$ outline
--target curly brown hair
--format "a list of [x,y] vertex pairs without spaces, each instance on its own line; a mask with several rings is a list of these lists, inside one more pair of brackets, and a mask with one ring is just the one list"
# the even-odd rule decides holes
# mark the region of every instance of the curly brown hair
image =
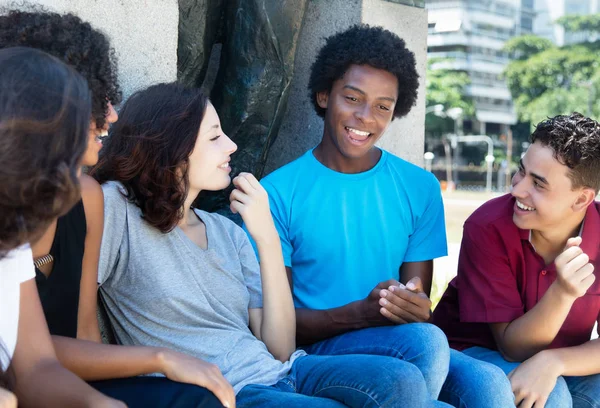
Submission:
[[0,50],[0,125],[0,258],[4,257],[7,252],[27,242],[34,242],[45,230],[52,220],[68,211],[80,196],[78,177],[81,159],[87,147],[91,96],[85,79],[57,59],[41,51],[28,48],[16,47]]
[[140,208],[144,219],[162,232],[168,232],[174,228],[183,215],[183,206],[189,190],[188,169],[188,160],[194,148],[201,123],[209,100],[201,90],[171,83],[155,85],[134,94],[127,100],[121,110],[119,120],[111,128],[110,134],[101,152],[98,164],[91,169],[89,173],[101,183],[111,180],[120,181],[127,191],[126,197]]
[[573,188],[587,187],[594,189],[597,194],[600,189],[600,124],[596,121],[576,112],[569,115],[559,115],[540,122],[530,137],[530,143],[538,142],[551,148],[557,161],[570,169],[569,175]]
[[102,129],[105,125],[105,116],[108,110],[108,101],[115,105],[120,104],[122,97],[121,92],[117,79],[117,66],[115,53],[105,35],[73,14],[61,14],[39,10],[32,5],[33,11],[10,10],[0,17],[0,48],[19,46],[35,48],[46,52],[71,66],[86,79],[92,94],[92,112],[97,128]]

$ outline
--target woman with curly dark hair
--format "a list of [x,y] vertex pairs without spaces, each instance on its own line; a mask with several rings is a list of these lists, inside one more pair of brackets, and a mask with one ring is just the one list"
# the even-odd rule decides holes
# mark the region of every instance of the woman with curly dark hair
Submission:
[[[54,219],[68,211],[80,197],[78,174],[87,143],[90,113],[90,95],[85,79],[56,59],[40,51],[28,48],[16,47],[0,50],[0,171],[0,400],[3,407],[16,406],[16,394],[20,406],[123,406],[118,401],[105,397],[61,366],[57,359],[44,318],[34,280],[34,270],[29,243],[34,244]],[[6,387],[13,388],[14,395],[6,391]]]
[[[399,407],[402,400],[412,407],[425,406],[426,392],[422,379],[402,384],[399,359],[373,356],[307,356],[304,351],[295,350],[295,319],[293,302],[276,230],[270,214],[267,194],[252,174],[242,173],[233,179],[230,209],[240,214],[257,246],[261,259],[260,267],[245,232],[226,217],[190,207],[200,192],[222,190],[231,184],[229,161],[237,146],[223,133],[216,110],[200,91],[173,84],[160,84],[136,93],[124,104],[120,120],[112,129],[110,139],[93,174],[102,182],[105,199],[105,224],[99,270],[100,291],[106,301],[119,341],[129,344],[145,344],[181,350],[216,365],[233,385],[239,407]],[[410,388],[410,396],[400,392],[403,386]]]
[[[64,365],[104,393],[124,401],[130,406],[169,406],[220,406],[217,399],[202,386],[208,386],[224,403],[232,394],[231,387],[222,377],[208,384],[206,372],[211,371],[204,362],[170,350],[142,347],[125,347],[101,344],[97,315],[97,279],[98,261],[103,225],[103,196],[99,183],[83,173],[80,177],[81,199],[68,213],[51,223],[45,234],[32,247],[36,268],[36,281],[44,311],[58,356]],[[92,112],[88,135],[89,143],[81,161],[83,166],[93,166],[98,160],[102,137],[107,134],[108,126],[118,118],[113,105],[121,101],[114,52],[105,35],[74,15],[32,11],[11,11],[0,18],[0,48],[21,45],[42,49],[73,67],[85,78],[92,95]],[[134,377],[161,371],[167,378]]]

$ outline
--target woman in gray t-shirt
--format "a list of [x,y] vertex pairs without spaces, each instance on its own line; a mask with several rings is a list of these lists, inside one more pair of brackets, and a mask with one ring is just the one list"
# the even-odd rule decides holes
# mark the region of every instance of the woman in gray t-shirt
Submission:
[[223,133],[216,110],[201,91],[174,84],[158,84],[135,94],[125,104],[93,174],[103,185],[105,200],[105,220],[99,270],[100,289],[119,342],[124,344],[168,347],[208,361],[220,370],[234,388],[238,406],[337,407],[361,407],[426,406],[426,394],[422,379],[411,384],[401,360],[389,357],[360,355],[332,356],[308,356],[295,346],[296,323],[293,301],[283,262],[279,238],[270,214],[268,196],[257,180],[250,173],[241,173],[233,179],[234,189],[230,196],[230,211],[240,214],[257,245],[261,261],[260,266],[244,231],[226,217],[191,208],[201,190],[215,191],[227,188],[231,182],[230,157],[238,147]]

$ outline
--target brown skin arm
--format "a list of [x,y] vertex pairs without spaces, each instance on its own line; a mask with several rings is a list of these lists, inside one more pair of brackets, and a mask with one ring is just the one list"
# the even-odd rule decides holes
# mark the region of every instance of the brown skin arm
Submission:
[[[427,321],[430,315],[431,303],[427,297],[430,292],[433,272],[433,261],[403,263],[400,269],[401,282],[408,283],[411,279],[418,278],[424,283],[416,285],[414,291],[400,289],[392,293],[388,288],[397,286],[401,283],[393,279],[380,283],[363,299],[336,308],[323,310],[316,310],[301,308],[296,308],[297,334],[297,345],[307,345],[339,335],[350,331],[364,328],[406,323],[413,321]],[[292,292],[293,286],[292,268],[285,266]],[[382,305],[382,296],[388,301],[387,305]]]
[[87,228],[84,253],[82,263],[82,275],[80,285],[80,297],[78,315],[77,338],[90,341],[101,342],[101,337],[98,324],[96,307],[97,299],[97,288],[98,266],[103,229],[103,194],[100,185],[92,178],[84,174],[80,177],[82,196]]
[[428,261],[412,262],[403,262],[400,268],[400,281],[406,285],[411,280],[417,277],[421,280],[424,293],[429,297],[431,292],[433,273],[433,260],[426,260]]
[[124,407],[125,405],[118,401],[109,398],[100,393],[63,367],[58,361],[55,353],[44,317],[36,286],[34,279],[21,283],[21,297],[17,346],[11,364],[16,380],[16,393],[20,407]]

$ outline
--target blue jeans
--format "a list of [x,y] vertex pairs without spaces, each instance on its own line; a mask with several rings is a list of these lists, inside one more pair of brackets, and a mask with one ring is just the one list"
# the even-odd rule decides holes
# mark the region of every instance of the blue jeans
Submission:
[[[424,379],[430,398],[436,400],[448,373],[450,356],[448,343],[445,335],[440,329],[433,325],[425,323],[411,323],[402,325],[371,328],[353,331],[325,340],[303,348],[310,354],[319,355],[332,355],[363,354],[393,357],[405,362],[404,366],[407,371],[420,373],[419,377]],[[415,366],[419,370],[414,370]]]
[[448,376],[442,388],[439,399],[458,408],[499,408],[514,407],[514,397],[509,380],[504,372],[498,367],[490,363],[478,360],[463,353],[455,350],[450,350],[450,367]]
[[423,378],[417,368],[399,359],[382,356],[372,356],[364,355],[319,356],[308,355],[298,358],[294,363],[288,375],[273,386],[249,385],[243,388],[237,395],[237,408],[279,407],[290,408],[301,408],[380,407],[407,407],[416,408],[432,406]]
[[175,382],[163,377],[133,377],[91,382],[89,384],[104,394],[124,402],[130,408],[145,408],[149,407],[164,408],[222,408],[222,403],[209,391],[202,387],[184,383]]
[[[600,408],[600,374],[595,375],[575,377],[562,376],[557,379],[557,382],[547,401],[545,408]],[[501,368],[506,375],[517,367],[520,363],[506,361],[499,352],[481,347],[474,347],[464,350],[464,353],[477,359],[491,363]]]

